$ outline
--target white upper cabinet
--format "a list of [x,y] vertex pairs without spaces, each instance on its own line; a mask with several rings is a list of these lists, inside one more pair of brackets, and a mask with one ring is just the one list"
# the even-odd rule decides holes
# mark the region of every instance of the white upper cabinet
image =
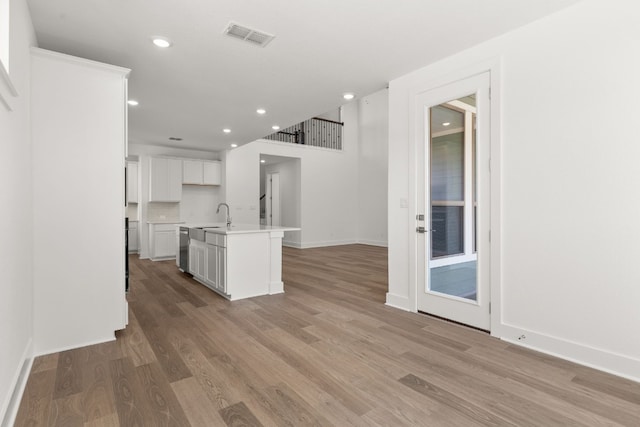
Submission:
[[127,203],[139,203],[138,180],[138,162],[127,162]]
[[203,161],[203,185],[221,185],[221,163],[218,161]]
[[221,185],[221,163],[217,161],[189,160],[184,159],[183,162],[183,171],[182,184],[199,185]]
[[162,158],[151,158],[150,159],[150,175],[149,202],[180,202],[182,194],[182,161],[178,159]]
[[198,160],[183,160],[183,171],[182,184],[192,184],[201,185],[203,181],[203,168],[202,161]]

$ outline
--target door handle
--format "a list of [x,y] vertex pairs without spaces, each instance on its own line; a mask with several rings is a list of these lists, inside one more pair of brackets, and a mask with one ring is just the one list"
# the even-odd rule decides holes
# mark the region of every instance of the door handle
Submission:
[[430,232],[434,233],[437,231],[434,229],[429,229],[431,230],[424,229],[426,228],[422,226],[418,226],[417,228],[416,226],[416,232],[419,233],[425,233]]

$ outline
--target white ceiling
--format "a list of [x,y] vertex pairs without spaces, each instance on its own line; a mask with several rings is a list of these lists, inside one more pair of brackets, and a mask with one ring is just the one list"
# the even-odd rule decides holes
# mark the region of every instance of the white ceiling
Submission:
[[[390,80],[575,3],[579,0],[219,0],[28,0],[40,47],[132,69],[129,85],[129,98],[138,100],[140,105],[129,109],[129,141],[215,151],[227,149],[231,143],[244,144],[271,133],[273,123],[285,127],[336,108],[343,103],[342,94],[347,91],[363,96],[384,88]],[[262,48],[222,35],[230,20],[277,36],[267,47]],[[151,45],[151,36],[166,36],[174,45],[164,50]],[[254,112],[261,106],[268,113],[261,117]],[[182,142],[169,141],[168,137],[182,137]],[[224,134],[222,128],[232,128],[232,133]]]

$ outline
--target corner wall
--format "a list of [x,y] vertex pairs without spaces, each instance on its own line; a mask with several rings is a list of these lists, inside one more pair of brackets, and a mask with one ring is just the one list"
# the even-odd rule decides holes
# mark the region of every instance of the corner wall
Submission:
[[640,200],[638,194],[640,146],[635,125],[640,115],[638,76],[640,72],[640,5],[634,0],[586,0],[556,14],[400,78],[390,83],[389,204],[389,304],[414,311],[416,282],[411,283],[409,234],[415,225],[405,206],[415,202],[415,177],[411,173],[409,118],[415,114],[414,97],[435,82],[487,61],[501,60],[501,87],[493,87],[494,96],[499,96],[502,111],[500,132],[502,159],[492,159],[492,165],[501,165],[501,224],[491,247],[501,252],[492,280],[492,334],[503,339],[640,381],[640,342],[637,338],[640,321],[640,251],[637,242],[640,231]]
[[388,140],[389,109],[388,100],[388,90],[384,89],[360,99],[358,103],[358,153],[358,242],[378,246],[387,246],[388,236],[387,221]]
[[[2,199],[0,206],[0,292],[0,394],[0,424],[12,422],[26,378],[20,377],[23,366],[27,375],[31,358],[33,330],[33,222],[33,202],[30,117],[30,46],[35,45],[35,37],[26,2],[15,0],[11,2],[10,19],[10,76],[18,95],[10,100],[13,111],[9,111],[0,102],[0,192]],[[17,394],[12,402],[14,390]]]

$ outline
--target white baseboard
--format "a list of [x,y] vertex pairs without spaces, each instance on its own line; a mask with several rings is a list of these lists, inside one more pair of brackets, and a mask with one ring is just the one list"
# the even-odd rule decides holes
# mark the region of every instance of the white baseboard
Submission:
[[380,241],[364,239],[358,239],[358,243],[361,244],[373,246],[384,247],[388,247],[388,242],[386,241]]
[[388,293],[386,295],[386,300],[385,305],[406,311],[412,312],[415,311],[411,309],[411,305],[410,301],[408,297],[400,296]]
[[301,243],[297,242],[283,240],[283,246],[295,248],[300,249],[312,248],[325,247],[346,245],[355,244],[360,244],[381,247],[388,247],[387,242],[370,240],[364,240],[360,239],[358,240],[328,241],[320,242]]
[[640,383],[640,360],[608,351],[573,342],[509,325],[501,324],[499,335],[493,335],[505,341],[582,365],[635,381]]
[[28,379],[33,363],[32,348],[33,340],[29,339],[22,356],[20,364],[12,380],[10,389],[12,392],[6,397],[0,412],[0,419],[2,422],[2,427],[13,426],[15,421],[22,398]]
[[78,348],[99,344],[116,340],[115,331],[114,333],[108,337],[106,337],[99,339],[82,343],[51,349],[42,350],[37,352],[34,357],[41,356],[49,354],[61,352]]
[[310,242],[302,243],[300,246],[301,249],[314,248],[323,247],[338,246],[355,244],[359,243],[355,240],[338,240],[334,241],[326,241]]

